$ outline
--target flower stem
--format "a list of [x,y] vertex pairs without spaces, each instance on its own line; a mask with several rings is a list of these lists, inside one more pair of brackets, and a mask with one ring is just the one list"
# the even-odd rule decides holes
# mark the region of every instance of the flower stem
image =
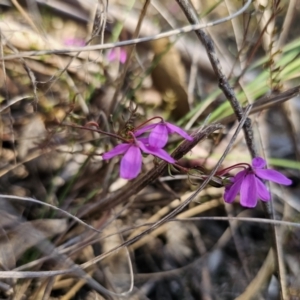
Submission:
[[216,175],[221,176],[227,173],[236,168],[244,168],[242,169],[253,168],[247,163],[239,163],[237,164],[236,164],[227,168],[220,170],[216,173]]
[[161,117],[158,116],[151,118],[141,124],[134,129],[136,130],[142,127],[146,124],[155,119],[160,119],[163,123],[164,119]]
[[123,141],[128,143],[129,142],[128,140],[124,138],[119,135],[112,133],[106,132],[99,129],[95,129],[90,127],[81,126],[73,124],[68,124],[64,123],[61,125],[65,126],[75,128],[86,130],[92,131],[95,132],[109,136]]

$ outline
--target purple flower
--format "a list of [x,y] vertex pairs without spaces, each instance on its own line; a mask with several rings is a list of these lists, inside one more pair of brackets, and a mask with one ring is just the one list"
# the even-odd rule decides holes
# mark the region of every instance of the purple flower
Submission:
[[111,150],[103,154],[102,156],[104,160],[110,159],[121,154],[125,154],[121,160],[120,169],[120,177],[124,178],[129,180],[135,178],[140,173],[142,165],[142,152],[148,153],[158,157],[170,163],[175,163],[175,160],[165,151],[163,149],[155,148],[147,144],[148,139],[144,138],[130,142],[132,143],[123,143],[118,145]]
[[252,165],[242,171],[238,173],[232,178],[230,183],[225,187],[224,200],[228,203],[232,203],[239,192],[240,194],[240,204],[245,207],[255,207],[257,203],[258,198],[264,201],[270,201],[270,194],[262,180],[269,180],[279,184],[286,185],[292,184],[292,181],[278,171],[267,169],[262,169],[266,166],[266,162],[262,157],[257,157],[252,160]]
[[67,38],[64,40],[64,44],[67,46],[85,46],[85,40],[80,38]]
[[149,130],[151,130],[149,137],[149,145],[153,147],[159,148],[163,148],[167,143],[169,134],[176,133],[188,140],[191,141],[194,139],[189,135],[182,129],[170,123],[162,121],[162,122],[145,126],[140,129],[139,129],[134,132],[135,136],[138,136],[144,133]]
[[120,48],[114,48],[110,50],[108,54],[108,61],[113,62],[111,61],[118,61],[122,64],[124,64],[125,63],[127,58],[127,54],[125,50]]

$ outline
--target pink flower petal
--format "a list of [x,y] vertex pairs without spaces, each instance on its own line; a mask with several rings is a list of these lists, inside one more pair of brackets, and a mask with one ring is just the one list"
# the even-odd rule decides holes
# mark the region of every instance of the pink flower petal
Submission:
[[274,170],[266,169],[256,169],[255,171],[256,175],[262,179],[269,180],[279,184],[286,185],[291,185],[292,183],[292,181],[285,176],[279,172]]
[[142,138],[138,138],[136,139],[146,145],[149,144],[149,137],[140,137]]
[[120,52],[120,61],[123,65],[126,61],[127,59],[127,52],[123,49],[121,49]]
[[185,132],[184,130],[179,127],[167,122],[165,122],[165,124],[169,130],[170,133],[174,133],[174,132],[180,135],[181,136],[185,139],[191,141],[193,140],[193,137],[192,137]]
[[230,203],[232,203],[237,195],[240,191],[242,183],[246,174],[246,171],[240,171],[233,179],[233,184],[230,185],[225,187],[225,191],[224,198],[225,202]]
[[246,176],[248,172],[248,170],[243,170],[239,172],[232,178],[233,182],[236,182],[237,180],[244,179],[245,175]]
[[259,168],[260,169],[266,166],[266,162],[263,158],[259,157],[254,157],[256,158],[253,158],[252,162],[252,166],[255,168]]
[[124,178],[129,180],[135,178],[141,172],[142,162],[142,155],[140,149],[135,145],[130,145],[129,149],[127,151],[123,157],[121,161],[120,168],[120,177]]
[[141,128],[135,131],[134,130],[134,135],[137,137],[146,132],[152,129],[157,125],[155,124],[150,124],[145,126],[144,126]]
[[109,151],[103,154],[102,157],[105,160],[110,159],[118,155],[123,154],[126,152],[131,145],[123,143],[116,146],[116,147]]
[[155,148],[151,146],[147,146],[142,143],[139,143],[139,146],[143,152],[150,154],[151,154],[160,158],[170,163],[175,163],[174,157],[173,159],[165,150],[159,148]]
[[127,58],[127,54],[125,50],[123,49],[118,48],[114,48],[110,50],[107,57],[110,62],[114,61],[118,61],[123,64],[125,63]]
[[149,142],[150,146],[158,148],[162,148],[167,144],[168,138],[168,131],[166,126],[162,124],[157,124],[153,130],[151,132],[149,136]]
[[257,196],[256,179],[254,174],[248,173],[244,178],[244,179],[241,186],[240,195],[240,203],[242,206],[251,208],[256,206],[257,204]]
[[84,46],[85,44],[85,40],[80,38],[67,38],[64,40],[64,44],[67,46]]
[[116,53],[116,49],[115,48],[111,49],[108,53],[108,57],[107,55],[108,61],[112,62],[112,61],[116,60],[117,55]]
[[271,197],[270,194],[270,193],[267,189],[265,185],[260,179],[256,177],[256,185],[258,198],[259,198],[263,201],[269,201]]

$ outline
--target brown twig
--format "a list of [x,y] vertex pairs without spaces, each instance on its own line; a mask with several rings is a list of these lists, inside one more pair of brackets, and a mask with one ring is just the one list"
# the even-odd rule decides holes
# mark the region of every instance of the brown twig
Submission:
[[[235,93],[230,85],[228,80],[222,70],[222,66],[221,66],[215,50],[214,44],[210,37],[203,31],[203,30],[199,29],[194,31],[201,42],[202,42],[205,47],[210,61],[214,71],[219,81],[219,86],[223,93],[230,103],[239,121],[242,119],[243,113],[243,109],[236,97]],[[192,5],[189,0],[176,0],[180,6],[182,10],[191,24],[200,24],[197,13]],[[245,123],[243,128],[247,145],[252,157],[258,156],[254,145],[253,138],[253,132],[250,119],[247,119]]]
[[[198,38],[202,43],[205,47],[210,61],[216,76],[219,81],[219,86],[226,98],[230,103],[236,116],[239,121],[242,119],[243,113],[243,109],[236,97],[233,89],[230,85],[228,80],[223,72],[218,58],[215,49],[214,44],[210,36],[206,34],[203,30],[199,29],[194,31]],[[190,24],[200,24],[197,13],[195,9],[189,0],[176,0],[179,5],[186,16]],[[258,153],[257,152],[254,142],[253,131],[251,124],[251,120],[247,118],[243,127],[245,139],[250,153],[252,157],[256,157]],[[271,202],[263,202],[263,206],[266,216],[270,219],[274,219],[274,216]],[[276,229],[275,226],[272,226],[272,232],[273,244],[274,250],[278,253]],[[280,273],[278,269],[278,256],[276,254],[277,271],[280,280]]]

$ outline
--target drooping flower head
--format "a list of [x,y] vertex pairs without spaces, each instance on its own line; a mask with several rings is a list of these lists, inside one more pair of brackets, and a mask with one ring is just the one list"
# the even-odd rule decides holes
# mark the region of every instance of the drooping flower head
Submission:
[[111,150],[103,154],[102,156],[104,160],[110,159],[118,155],[124,154],[121,160],[120,169],[120,177],[129,180],[135,178],[141,172],[142,162],[142,152],[153,155],[162,159],[170,163],[175,163],[175,160],[167,152],[162,149],[153,147],[148,144],[148,138],[136,139],[134,138],[127,143],[123,143],[118,145]]
[[286,185],[292,184],[292,181],[278,171],[263,168],[266,166],[266,162],[262,157],[257,157],[252,160],[252,165],[239,172],[235,176],[230,179],[230,183],[225,186],[224,200],[228,203],[232,203],[239,192],[240,194],[240,204],[245,207],[255,207],[257,204],[257,200],[260,199],[263,201],[269,201],[271,197],[270,194],[262,180],[269,180],[279,184]]
[[167,143],[169,134],[176,133],[183,137],[183,138],[188,140],[191,141],[194,139],[189,135],[182,129],[170,123],[163,121],[160,122],[155,124],[153,124],[147,125],[135,131],[134,134],[135,136],[139,136],[148,131],[151,130],[150,134],[149,135],[149,145],[153,147],[159,148],[163,148]]

